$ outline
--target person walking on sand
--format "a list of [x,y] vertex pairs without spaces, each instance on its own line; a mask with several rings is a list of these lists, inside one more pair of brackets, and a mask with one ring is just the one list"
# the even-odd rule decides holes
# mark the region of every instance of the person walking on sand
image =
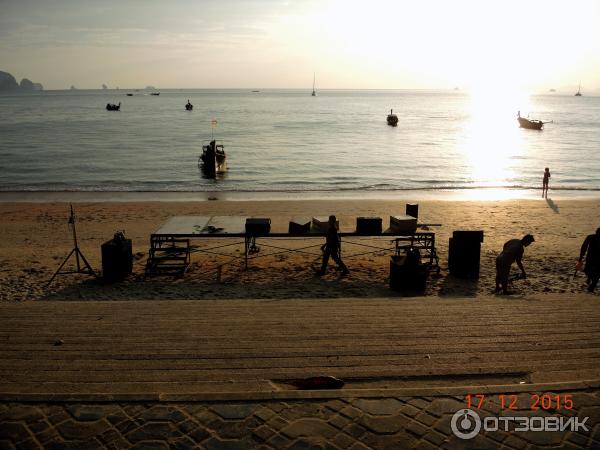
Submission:
[[504,295],[510,294],[508,290],[508,280],[511,266],[515,260],[521,271],[521,277],[526,279],[526,273],[522,263],[522,259],[525,247],[529,246],[535,239],[531,234],[527,234],[521,239],[513,239],[506,242],[503,247],[502,252],[496,257],[496,294],[501,290]]
[[349,271],[341,259],[340,252],[340,243],[337,226],[336,225],[336,217],[333,215],[329,215],[328,228],[326,235],[326,243],[325,243],[321,270],[317,272],[318,277],[325,274],[328,263],[330,257],[337,263],[342,272],[342,275],[347,275]]
[[584,257],[587,253],[585,264],[584,273],[587,275],[588,291],[593,293],[600,278],[600,228],[598,228],[595,234],[588,235],[581,246],[580,254],[578,266],[580,266],[583,261]]
[[548,167],[546,167],[544,172],[543,179],[542,198],[547,198],[548,191],[549,179],[551,176],[550,172]]

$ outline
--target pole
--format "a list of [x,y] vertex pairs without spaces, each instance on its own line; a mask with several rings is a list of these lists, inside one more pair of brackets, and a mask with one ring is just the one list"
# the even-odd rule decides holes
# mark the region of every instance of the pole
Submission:
[[74,245],[76,260],[76,264],[78,273],[81,269],[80,270],[79,252],[76,233],[75,220],[75,215],[73,209],[72,204],[70,204],[70,212],[71,216],[70,219],[70,223],[72,227]]

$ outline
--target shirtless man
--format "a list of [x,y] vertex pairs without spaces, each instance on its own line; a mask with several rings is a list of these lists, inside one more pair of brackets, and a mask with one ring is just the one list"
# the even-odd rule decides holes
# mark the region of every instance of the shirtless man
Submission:
[[522,259],[525,247],[529,246],[535,239],[531,234],[527,234],[521,239],[513,239],[508,241],[504,244],[502,252],[496,257],[496,292],[502,291],[505,295],[509,294],[508,289],[508,278],[512,264],[516,261],[517,264],[521,271],[522,278],[526,278],[526,273],[522,263]]
[[579,261],[581,264],[587,252],[586,261],[584,271],[588,278],[588,291],[593,293],[600,278],[600,228],[598,228],[595,234],[588,235],[584,241],[580,251]]

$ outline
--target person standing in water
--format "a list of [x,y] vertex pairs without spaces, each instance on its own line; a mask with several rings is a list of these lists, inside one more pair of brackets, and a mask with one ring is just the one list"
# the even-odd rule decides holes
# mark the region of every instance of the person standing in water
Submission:
[[550,172],[548,167],[546,167],[544,172],[543,179],[542,198],[547,198],[548,191],[549,179],[551,176]]

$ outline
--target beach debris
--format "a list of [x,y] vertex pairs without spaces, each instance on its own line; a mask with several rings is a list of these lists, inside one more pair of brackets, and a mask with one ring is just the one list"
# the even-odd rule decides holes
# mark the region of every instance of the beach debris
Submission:
[[340,389],[345,385],[344,381],[335,377],[331,376],[318,376],[314,377],[307,377],[309,378],[291,380],[288,384],[295,386],[299,389],[304,390],[338,389]]

